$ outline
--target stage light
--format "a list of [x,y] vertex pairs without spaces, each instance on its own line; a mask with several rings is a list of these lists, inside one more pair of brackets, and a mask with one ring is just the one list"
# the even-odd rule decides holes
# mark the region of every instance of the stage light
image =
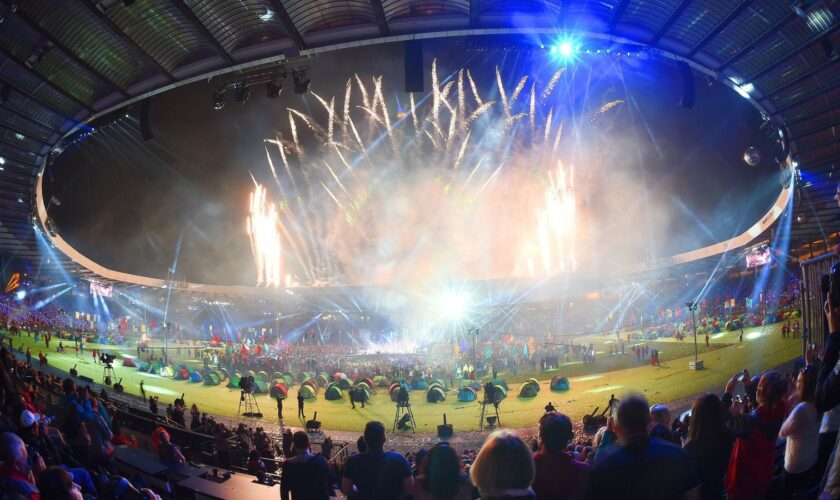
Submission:
[[462,320],[467,313],[470,307],[470,298],[465,292],[449,291],[440,296],[438,303],[441,312],[444,318],[453,321]]
[[5,158],[1,157],[0,158],[0,165],[2,165],[6,163]]
[[266,97],[270,99],[275,99],[279,97],[282,91],[282,82],[279,80],[275,82],[273,81],[266,82]]
[[225,104],[225,95],[224,88],[213,93],[213,109],[218,111],[224,108]]
[[311,77],[309,73],[309,67],[303,66],[294,69],[293,72],[294,88],[294,92],[300,95],[305,94],[308,92],[311,81]]
[[574,51],[574,46],[571,41],[562,41],[559,47],[560,56],[564,58],[569,58],[573,55]]
[[16,299],[19,301],[23,300],[26,296],[26,291],[24,290],[18,290],[15,294]]
[[250,96],[250,89],[247,85],[247,82],[243,80],[243,81],[235,85],[235,101],[241,104],[243,104],[247,101]]

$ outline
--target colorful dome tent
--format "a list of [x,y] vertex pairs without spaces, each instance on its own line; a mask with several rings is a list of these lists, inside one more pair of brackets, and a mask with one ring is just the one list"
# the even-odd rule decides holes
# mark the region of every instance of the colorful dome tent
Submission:
[[498,400],[501,400],[506,398],[507,397],[508,389],[503,386],[494,384],[496,391]]
[[557,392],[566,391],[570,389],[570,383],[568,379],[559,375],[556,375],[551,379],[550,386],[551,391]]
[[435,379],[434,378],[431,385],[430,383],[430,387],[435,384],[441,385],[440,386],[445,390],[448,386],[447,382],[444,379],[438,378]]
[[470,387],[464,387],[459,390],[458,395],[458,402],[471,402],[476,400],[477,398],[476,392]]
[[273,398],[277,398],[284,399],[288,398],[288,388],[284,382],[285,378],[281,377],[274,381],[276,382],[272,386],[270,390],[270,396]]
[[325,392],[325,399],[333,401],[335,400],[339,400],[343,399],[342,391],[338,385],[334,383],[331,383],[327,385]]
[[309,387],[312,391],[313,393],[317,394],[319,390],[318,386],[317,385],[312,379],[304,381],[301,385],[301,387]]
[[137,364],[137,369],[140,371],[148,372],[150,369],[150,363],[146,361],[142,361]]
[[521,386],[519,393],[519,397],[536,397],[540,389],[538,383],[534,379],[530,379]]
[[354,387],[354,389],[361,389],[367,391],[369,395],[373,393],[373,391],[372,387],[365,382],[357,382]]
[[298,393],[306,400],[314,399],[316,396],[316,391],[309,385],[301,385],[298,389]]
[[367,386],[372,390],[376,386],[374,382],[371,378],[367,377],[363,377],[365,378],[360,378],[356,380],[356,385],[363,383],[367,384]]
[[444,391],[445,393],[446,389],[445,386],[436,381],[429,385],[429,389],[431,389],[437,387]]
[[459,383],[461,388],[465,387],[469,387],[471,388],[475,391],[479,391],[482,389],[482,385],[478,381],[466,379],[461,379]]
[[136,367],[135,359],[127,357],[123,359],[123,366],[126,367]]
[[321,387],[325,387],[329,384],[331,383],[329,379],[325,374],[321,373],[316,376],[316,383]]
[[413,381],[411,388],[414,390],[428,390],[429,386],[426,380],[422,378],[418,378]]
[[189,382],[195,383],[199,383],[203,381],[203,377],[201,373],[197,371],[194,371],[189,374]]
[[277,379],[282,379],[284,378],[282,373],[277,371],[276,371],[272,373],[271,380],[274,381],[279,380]]
[[223,380],[225,380],[230,377],[227,368],[224,368],[224,367],[219,370],[221,378],[222,376]]
[[296,379],[298,382],[302,382],[306,380],[313,379],[315,375],[313,372],[299,372]]
[[388,387],[390,384],[387,378],[386,377],[381,375],[378,375],[373,377],[373,381],[377,387]]
[[265,380],[255,378],[253,389],[253,394],[264,394],[269,392],[269,385]]
[[174,376],[176,380],[188,380],[190,375],[189,370],[185,367],[181,366],[175,371]]
[[174,371],[172,367],[168,366],[159,366],[158,364],[157,373],[162,377],[173,377],[174,375]]
[[437,384],[433,384],[428,390],[426,394],[426,398],[427,402],[434,403],[440,402],[445,400],[445,390],[441,386]]
[[348,378],[345,372],[335,372],[332,378],[334,382],[338,382],[339,380],[344,378]]
[[368,389],[366,384],[359,384],[350,391],[350,396],[353,402],[367,402],[370,398],[370,390]]
[[261,379],[266,382],[268,382],[272,380],[267,372],[263,370],[264,371],[259,371],[255,376],[255,380],[257,380]]
[[239,383],[242,377],[242,376],[240,372],[236,372],[231,376],[229,377],[227,387],[230,388],[239,388]]
[[348,390],[352,388],[352,381],[348,378],[345,375],[343,378],[339,378],[336,383],[337,383],[342,390]]
[[214,371],[204,377],[204,385],[216,386],[220,385],[222,380],[218,372]]

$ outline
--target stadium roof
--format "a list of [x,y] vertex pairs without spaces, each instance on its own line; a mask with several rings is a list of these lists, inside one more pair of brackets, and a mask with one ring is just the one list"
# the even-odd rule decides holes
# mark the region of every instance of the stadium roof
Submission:
[[840,34],[840,0],[264,0],[0,0],[0,158],[0,264],[40,256],[32,226],[33,194],[38,172],[52,148],[70,131],[92,117],[206,75],[362,43],[383,43],[421,37],[439,37],[557,30],[604,35],[660,49],[712,71],[720,81],[730,80],[755,86],[750,94],[788,135],[803,175],[792,239],[796,244],[823,238],[840,230],[840,211],[833,199],[836,182],[832,177],[840,155]]

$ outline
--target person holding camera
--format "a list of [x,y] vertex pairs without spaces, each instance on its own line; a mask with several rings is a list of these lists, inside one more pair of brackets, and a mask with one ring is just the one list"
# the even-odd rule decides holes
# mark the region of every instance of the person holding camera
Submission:
[[306,418],[304,412],[304,400],[303,396],[299,390],[297,395],[298,413],[298,417],[301,418],[305,419]]

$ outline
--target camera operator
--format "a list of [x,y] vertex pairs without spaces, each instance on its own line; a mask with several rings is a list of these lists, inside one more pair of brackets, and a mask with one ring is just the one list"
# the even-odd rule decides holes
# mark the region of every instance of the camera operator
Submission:
[[408,406],[410,397],[409,393],[405,385],[401,385],[398,394],[398,402],[399,406]]
[[493,403],[496,408],[498,408],[497,391],[496,387],[492,383],[492,381],[488,381],[484,387],[484,399],[485,403]]

